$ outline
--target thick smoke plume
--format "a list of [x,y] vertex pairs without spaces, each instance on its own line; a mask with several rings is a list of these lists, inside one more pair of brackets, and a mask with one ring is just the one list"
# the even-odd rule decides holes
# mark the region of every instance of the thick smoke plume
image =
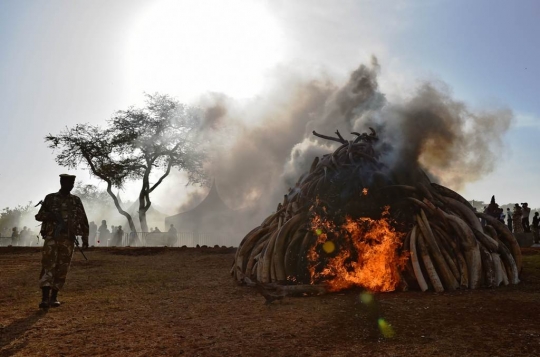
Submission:
[[369,126],[374,127],[382,140],[380,148],[384,154],[382,160],[395,170],[414,172],[416,167],[422,167],[434,179],[454,189],[460,189],[465,183],[477,180],[494,169],[497,153],[503,149],[502,137],[511,124],[512,112],[508,109],[497,109],[475,112],[453,97],[443,83],[424,82],[412,94],[396,103],[389,103],[379,89],[377,79],[381,67],[374,57],[370,65],[360,65],[342,87],[329,80],[315,80],[309,81],[287,77],[275,90],[249,103],[237,103],[221,95],[210,95],[200,104],[207,108],[208,119],[205,133],[212,132],[214,145],[213,159],[209,167],[211,174],[215,177],[220,194],[229,206],[246,212],[246,229],[250,229],[275,209],[287,191],[309,167],[314,158],[331,151],[330,142],[313,137],[312,130],[329,135],[338,130],[347,138],[351,131],[366,132]]

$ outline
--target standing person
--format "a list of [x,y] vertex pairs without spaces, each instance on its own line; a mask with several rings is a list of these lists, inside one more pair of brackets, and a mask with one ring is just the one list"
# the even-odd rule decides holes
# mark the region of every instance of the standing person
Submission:
[[501,208],[499,208],[499,221],[504,224],[505,222],[505,217],[504,210]]
[[170,224],[170,227],[168,231],[168,240],[167,245],[170,247],[174,246],[177,240],[177,231],[173,224]]
[[17,226],[12,228],[11,241],[11,245],[14,246],[18,245],[19,239],[19,234]]
[[520,206],[516,203],[514,206],[513,215],[512,213],[513,220],[513,224],[514,232],[517,233],[522,233],[524,232],[522,222],[522,210]]
[[531,229],[533,233],[534,241],[536,243],[540,243],[540,236],[539,232],[540,224],[540,220],[539,213],[537,212],[535,212],[532,221]]
[[82,249],[88,248],[88,239],[89,227],[86,214],[82,203],[79,197],[69,194],[74,186],[75,176],[64,174],[60,176],[60,191],[46,196],[40,209],[35,218],[42,223],[40,232],[44,240],[42,252],[42,268],[39,281],[39,285],[42,291],[42,299],[39,308],[59,307],[60,303],[57,298],[59,290],[64,286],[72,257],[76,236],[82,236]]
[[35,232],[30,229],[28,229],[29,245],[31,246],[35,244],[35,245],[39,245],[40,243],[40,239],[38,235]]
[[93,220],[89,225],[89,246],[95,246],[96,244],[97,226],[94,222]]
[[513,232],[513,224],[512,214],[510,210],[510,208],[507,208],[506,214],[508,230],[509,228],[510,232]]
[[122,226],[117,226],[116,229],[116,231],[114,235],[114,246],[122,246],[122,242],[124,234],[124,231],[122,230]]
[[25,225],[21,231],[20,230],[19,237],[19,245],[24,246],[27,244],[28,237],[28,233],[29,233],[26,226]]
[[530,208],[528,207],[528,203],[522,203],[522,223],[524,231],[525,232],[531,232],[530,227],[529,219],[530,213]]
[[98,230],[99,234],[99,238],[98,242],[100,245],[107,246],[110,233],[110,232],[107,227],[107,223],[106,220],[102,220],[102,223]]

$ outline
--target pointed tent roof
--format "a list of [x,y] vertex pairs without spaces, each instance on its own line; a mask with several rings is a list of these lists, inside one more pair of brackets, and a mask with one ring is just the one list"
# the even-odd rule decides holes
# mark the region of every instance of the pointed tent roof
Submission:
[[[206,237],[203,244],[210,245],[217,245],[230,244],[231,237],[236,235],[231,231],[238,226],[238,223],[241,218],[241,214],[237,211],[230,208],[224,203],[219,194],[214,180],[207,196],[197,206],[190,210],[165,218],[166,225],[174,224],[177,229],[182,232],[195,232],[203,235],[193,235],[199,239],[203,239],[200,237]],[[201,242],[193,240],[192,245],[198,244]]]
[[[139,208],[139,202],[135,200],[126,210],[132,217],[136,217],[138,216]],[[146,211],[147,216],[152,215],[161,216],[159,217],[166,216],[166,214],[160,211],[156,205],[152,203],[151,207]]]
[[194,208],[190,210],[182,212],[172,216],[166,218],[166,220],[174,219],[184,215],[188,216],[195,215],[195,216],[202,215],[209,213],[228,212],[235,212],[225,204],[219,194],[214,180],[212,184],[211,188],[208,194],[203,201]]

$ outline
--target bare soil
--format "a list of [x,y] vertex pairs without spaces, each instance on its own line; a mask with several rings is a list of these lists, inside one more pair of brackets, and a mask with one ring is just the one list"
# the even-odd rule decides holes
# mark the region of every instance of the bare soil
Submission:
[[[228,273],[235,253],[233,249],[131,248],[95,248],[87,251],[88,262],[76,251],[66,286],[59,297],[63,303],[61,307],[44,312],[37,309],[40,298],[37,280],[40,269],[40,250],[36,248],[0,248],[0,356],[295,356],[540,356],[540,250],[532,248],[524,249],[524,267],[519,285],[499,288],[445,293],[398,292],[375,294],[373,302],[364,304],[360,298],[361,290],[312,297],[286,298],[268,305],[255,289],[237,285]],[[381,318],[390,326],[384,332],[393,331],[393,337],[385,337],[378,326]]]

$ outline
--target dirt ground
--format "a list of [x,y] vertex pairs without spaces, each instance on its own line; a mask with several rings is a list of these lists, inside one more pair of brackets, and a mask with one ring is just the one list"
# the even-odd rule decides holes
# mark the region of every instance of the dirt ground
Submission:
[[7,248],[0,248],[0,356],[296,356],[540,356],[540,250],[530,248],[525,250],[522,283],[517,286],[447,293],[396,292],[376,294],[372,302],[360,301],[361,291],[297,298],[289,297],[265,306],[265,300],[255,289],[237,285],[228,274],[235,251],[228,249],[135,248],[95,248],[87,251],[88,262],[76,251],[65,289],[59,295],[62,307],[43,312],[37,309],[41,294],[36,285],[40,267],[40,252],[38,248]]

